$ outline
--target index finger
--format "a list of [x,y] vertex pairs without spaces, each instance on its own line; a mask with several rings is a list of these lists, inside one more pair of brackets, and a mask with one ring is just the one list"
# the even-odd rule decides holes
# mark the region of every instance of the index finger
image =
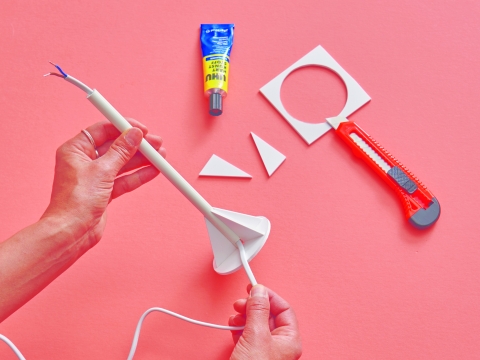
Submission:
[[[83,132],[79,132],[76,136],[67,142],[68,144],[77,146],[86,154],[93,159],[96,157],[95,150],[107,142],[115,139],[120,135],[120,131],[115,128],[113,124],[106,120],[98,122],[85,129],[90,134],[94,141],[95,145],[91,144],[89,138]],[[146,126],[133,119],[127,118],[127,120],[133,127],[137,127],[142,131],[144,136],[149,132]]]
[[[90,126],[86,129],[90,134],[94,140],[95,144],[97,148],[104,144],[107,141],[116,139],[121,133],[121,132],[117,130],[113,124],[106,120],[98,122]],[[148,133],[147,127],[136,120],[129,118],[125,118],[133,127],[137,127],[142,131],[144,136]],[[89,142],[83,133],[79,133],[74,139],[77,138],[83,142],[86,138],[87,142],[84,143],[88,146]]]

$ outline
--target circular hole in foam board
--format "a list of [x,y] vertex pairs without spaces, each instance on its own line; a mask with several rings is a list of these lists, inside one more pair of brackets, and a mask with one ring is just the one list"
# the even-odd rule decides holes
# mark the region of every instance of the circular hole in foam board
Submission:
[[312,65],[300,68],[290,73],[284,81],[281,90],[281,99],[284,106],[290,115],[301,121],[311,123],[318,123],[325,122],[325,118],[338,115],[345,105],[347,98],[347,89],[342,79],[333,71],[325,67]]

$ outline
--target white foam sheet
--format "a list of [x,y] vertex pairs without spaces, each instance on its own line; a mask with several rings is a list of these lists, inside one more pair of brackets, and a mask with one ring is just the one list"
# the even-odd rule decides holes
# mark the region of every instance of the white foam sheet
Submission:
[[[216,216],[236,233],[240,237],[243,242],[248,261],[251,261],[258,253],[264,245],[269,235],[271,226],[270,222],[266,217],[260,216],[254,216],[217,208],[213,208],[212,213]],[[213,266],[216,272],[220,274],[226,275],[234,272],[242,267],[240,256],[238,248],[219,232],[217,228],[210,223],[208,219],[205,219],[214,256]]]
[[248,178],[252,178],[252,176],[223,159],[218,156],[213,154],[207,163],[201,171],[199,175],[202,176],[232,177]]
[[337,73],[344,82],[347,90],[347,100],[344,107],[339,114],[331,116],[342,116],[347,117],[371,100],[369,96],[361,86],[346,72],[324,48],[319,45],[272,80],[261,88],[260,91],[267,99],[297,132],[309,145],[326,133],[332,127],[326,122],[321,122],[316,124],[304,122],[291,116],[286,110],[281,100],[281,88],[284,81],[289,74],[295,70],[307,66],[320,66],[328,68]]
[[266,169],[269,176],[271,176],[285,160],[286,156],[284,155],[272,146],[255,134],[251,132],[252,137]]

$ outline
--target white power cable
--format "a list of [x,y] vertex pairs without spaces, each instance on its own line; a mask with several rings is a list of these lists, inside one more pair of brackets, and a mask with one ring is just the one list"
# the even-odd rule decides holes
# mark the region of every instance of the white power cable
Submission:
[[12,350],[18,358],[20,360],[26,360],[25,358],[15,345],[5,336],[0,334],[0,340],[4,341]]
[[[197,325],[218,329],[223,330],[236,331],[240,331],[244,329],[244,326],[227,326],[214,324],[200,321],[192,319],[163,308],[154,307],[147,310],[141,317],[138,321],[131,347],[127,360],[132,360],[136,351],[137,346],[141,329],[143,322],[147,315],[152,312],[157,311]],[[19,360],[26,360],[24,356],[20,352],[16,346],[6,337],[0,334],[0,340],[3,340],[13,351]]]
[[137,346],[142,324],[146,316],[150,313],[156,311],[160,312],[176,317],[180,319],[194,324],[217,329],[224,330],[236,331],[243,330],[244,326],[237,327],[231,326],[226,326],[213,324],[200,321],[189,318],[184,316],[162,308],[150,308],[140,318],[136,328],[131,348],[127,360],[132,360],[134,356]]
[[237,246],[239,250],[241,261],[247,275],[252,286],[254,286],[258,284],[250,267],[246,256],[245,249],[242,242],[238,240],[237,245]]
[[[133,340],[129,355],[127,360],[133,360],[134,355],[136,350],[141,329],[141,327],[146,316],[153,311],[157,311],[176,317],[180,319],[194,324],[217,329],[235,331],[243,330],[244,326],[237,327],[229,326],[218,325],[195,320],[173,312],[162,308],[151,308],[146,311],[141,317],[138,323],[135,331]],[[246,256],[245,249],[242,242],[238,240],[237,245],[239,250],[241,261],[247,275],[252,286],[258,285],[253,273],[250,267]]]
[[[147,315],[152,312],[157,311],[197,325],[218,329],[222,330],[239,331],[243,330],[245,326],[234,327],[236,326],[227,326],[214,324],[192,319],[163,308],[154,307],[149,309],[142,315],[137,324],[128,358],[127,360],[133,360],[134,355],[137,347],[141,329],[143,322]],[[258,285],[247,259],[245,249],[241,241],[237,241],[237,246],[239,250],[241,261],[247,275],[252,286]],[[6,337],[0,334],[0,340],[3,340],[13,351],[17,356],[19,360],[26,360],[13,343]]]
[[[147,315],[152,312],[157,311],[197,325],[218,329],[223,330],[236,331],[240,331],[244,329],[244,326],[226,326],[209,323],[196,320],[187,317],[176,313],[166,309],[155,307],[147,310],[141,317],[138,321],[131,347],[127,360],[132,360],[136,351],[137,346],[141,329],[143,322]],[[14,344],[6,337],[0,334],[0,340],[3,340],[13,351],[19,360],[26,360],[25,358]]]

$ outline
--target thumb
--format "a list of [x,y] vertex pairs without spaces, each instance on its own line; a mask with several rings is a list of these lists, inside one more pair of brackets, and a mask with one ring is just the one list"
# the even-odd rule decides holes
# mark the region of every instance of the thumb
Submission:
[[251,288],[249,299],[247,299],[246,308],[246,321],[245,330],[247,333],[251,331],[257,335],[263,335],[270,334],[269,322],[270,310],[270,305],[268,291],[263,285],[256,285]]
[[132,127],[124,132],[114,141],[109,149],[102,157],[102,161],[108,164],[108,168],[111,168],[115,173],[115,177],[120,170],[135,154],[143,138],[143,133],[139,128]]

